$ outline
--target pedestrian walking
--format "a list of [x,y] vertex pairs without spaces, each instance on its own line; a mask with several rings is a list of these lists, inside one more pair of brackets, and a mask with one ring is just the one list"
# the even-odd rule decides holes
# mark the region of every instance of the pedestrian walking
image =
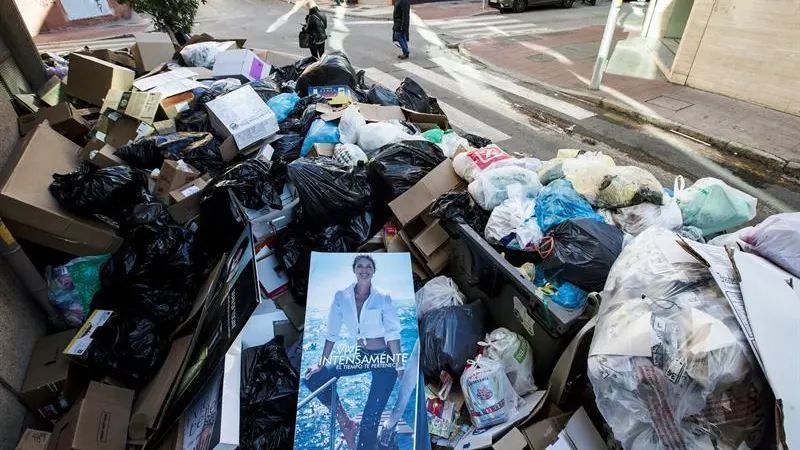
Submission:
[[393,21],[393,42],[402,50],[402,54],[398,57],[401,59],[405,59],[409,58],[409,52],[408,43],[410,39],[410,7],[409,0],[396,0],[394,4]]
[[318,6],[314,0],[307,0],[304,5],[310,10],[305,19],[305,25],[304,29],[308,37],[308,46],[313,57],[320,59],[325,52],[325,43],[327,39],[327,35],[326,31],[327,25],[327,19],[325,13],[319,10]]

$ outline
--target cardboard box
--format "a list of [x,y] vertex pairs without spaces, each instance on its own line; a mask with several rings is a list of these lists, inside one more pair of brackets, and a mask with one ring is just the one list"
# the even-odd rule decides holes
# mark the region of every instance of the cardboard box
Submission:
[[45,431],[35,430],[27,428],[24,432],[15,449],[16,450],[46,450],[51,433]]
[[158,111],[162,95],[160,92],[135,92],[112,89],[108,91],[103,104],[102,110],[112,109],[138,120],[149,123],[153,122]]
[[[39,339],[35,345],[20,394],[31,409],[38,412],[43,419],[50,420],[58,418],[64,411],[60,397],[65,391],[70,370],[70,362],[63,352],[74,336],[77,330],[73,329]],[[72,401],[76,400],[73,396],[65,400]]]
[[211,101],[206,104],[212,126],[216,132],[224,138],[233,137],[238,148],[244,149],[251,145],[275,134],[280,130],[275,115],[251,86],[245,86],[221,96]]
[[315,143],[309,152],[308,157],[316,157],[318,156],[333,157],[334,154],[335,144],[325,144]]
[[155,196],[165,204],[169,205],[170,201],[170,192],[180,187],[197,178],[201,175],[199,171],[182,161],[165,160],[161,167],[159,175],[156,184]]
[[72,53],[69,58],[69,74],[66,91],[67,95],[75,97],[97,106],[101,106],[105,97],[109,90],[114,89],[126,91],[132,87],[135,73],[130,69],[104,61],[100,59],[77,53]]
[[239,49],[225,51],[218,53],[215,60],[212,73],[215,78],[234,78],[239,79],[244,83],[252,81],[256,81],[268,76],[271,70],[271,66],[267,64],[254,53],[246,49]]
[[94,310],[81,327],[73,336],[62,353],[65,355],[79,359],[83,357],[93,341],[92,337],[95,331],[109,320],[113,314],[113,311],[107,310]]
[[400,223],[405,227],[409,222],[418,217],[441,195],[459,187],[464,181],[453,171],[452,160],[446,159],[407,191],[388,204]]
[[64,83],[59,77],[54,75],[43,85],[38,89],[37,94],[41,101],[50,106],[55,106],[64,99]]
[[163,98],[161,99],[160,104],[161,109],[164,115],[170,119],[174,119],[179,113],[190,109],[190,104],[195,98],[194,94],[190,91]]
[[451,129],[446,115],[426,114],[417,112],[404,108],[402,108],[406,121],[413,123],[419,127],[423,132],[439,126],[438,127],[443,130]]
[[156,134],[160,135],[164,135],[171,134],[176,132],[176,124],[174,119],[169,119],[167,120],[157,121],[152,124]]
[[89,133],[90,138],[93,138],[108,144],[115,148],[119,148],[140,137],[149,136],[155,132],[155,128],[151,125],[120,113],[113,110],[106,110],[100,117],[96,125]]
[[48,445],[48,450],[125,450],[127,439],[127,430],[130,419],[131,409],[134,397],[134,391],[127,389],[95,382],[91,382],[83,399],[72,408],[68,414],[63,417],[56,423]]
[[37,124],[47,120],[50,124],[51,128],[79,145],[84,145],[90,129],[89,125],[72,105],[63,101],[56,106],[40,108],[35,115]]
[[110,228],[98,222],[71,214],[59,205],[48,190],[53,173],[68,173],[77,169],[79,161],[76,157],[80,147],[52,130],[45,121],[19,143],[12,156],[8,160],[0,179],[0,214],[11,230],[17,237],[80,256],[114,252],[123,241]]
[[101,148],[98,150],[89,149],[88,155],[85,151],[87,150],[86,146],[83,151],[82,149],[81,156],[99,168],[103,168],[124,165],[129,165],[120,158],[114,155],[115,148],[103,143]]
[[[543,450],[552,448],[562,450],[602,450],[607,448],[603,440],[587,415],[583,407],[573,413],[565,414],[544,419],[521,429],[513,429],[493,447],[499,450],[520,450],[528,448],[532,450]],[[523,442],[528,445],[522,447],[518,447]]]
[[329,100],[327,102],[331,105],[346,105],[350,103],[357,102],[358,100],[350,87],[345,85],[333,85],[331,86],[312,86],[308,88],[308,95],[318,95]]
[[[406,121],[404,111],[398,106],[384,106],[371,104],[357,103],[353,103],[358,109],[367,122],[379,122],[391,120]],[[336,107],[323,103],[317,103],[316,108],[317,112],[322,113],[321,118],[326,121],[337,120],[341,118],[345,111],[346,107]]]
[[169,202],[172,205],[167,209],[172,218],[178,223],[183,224],[198,216],[200,212],[200,205],[202,198],[202,191],[211,179],[210,175],[206,175],[190,182],[170,192],[169,193]]
[[136,66],[134,58],[126,51],[117,51],[109,49],[96,49],[98,50],[83,51],[77,52],[79,53],[97,58],[104,61],[130,69],[135,70]]
[[36,128],[39,123],[35,114],[31,113],[32,114],[27,114],[17,117],[18,125],[19,135],[23,137],[27,135],[31,131]]
[[426,258],[430,258],[439,248],[449,240],[449,236],[445,230],[439,225],[439,221],[436,220],[429,225],[412,240],[413,243]]
[[175,47],[168,35],[164,33],[136,33],[134,36],[136,42],[131,48],[131,52],[138,72],[148,72],[156,67],[160,64],[166,61],[171,61],[175,52]]

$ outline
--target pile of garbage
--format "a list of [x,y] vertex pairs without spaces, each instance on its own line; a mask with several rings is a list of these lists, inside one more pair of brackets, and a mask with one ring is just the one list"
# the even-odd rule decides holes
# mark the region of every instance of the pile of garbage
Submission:
[[[44,419],[63,425],[101,389],[116,389],[118,421],[111,450],[162,445],[221,410],[223,424],[231,425],[225,392],[235,385],[239,441],[223,443],[246,448],[293,448],[302,352],[312,348],[302,341],[312,252],[344,253],[409,252],[415,285],[421,374],[420,403],[432,446],[446,448],[486,448],[521,422],[552,419],[563,403],[544,408],[554,395],[555,368],[566,358],[570,368],[575,355],[561,354],[571,341],[580,346],[586,321],[597,321],[590,353],[582,355],[582,374],[569,373],[583,405],[609,443],[617,441],[625,448],[755,448],[769,427],[770,387],[734,312],[708,269],[681,248],[690,244],[737,245],[800,277],[799,213],[773,215],[758,226],[725,235],[756,217],[756,199],[716,178],[701,178],[687,188],[680,177],[669,190],[644,168],[617,165],[607,154],[563,149],[552,160],[514,157],[487,139],[453,130],[440,106],[411,78],[394,91],[367,83],[343,53],[331,52],[281,67],[270,66],[268,52],[202,34],[178,49],[168,40],[140,36],[131,51],[87,51],[45,58],[50,79],[30,103],[18,103],[23,151],[4,182],[0,212],[15,236],[79,257],[45,270],[50,300],[71,330],[50,337],[46,349],[58,344],[65,358],[63,375],[47,386],[27,386],[22,398]],[[203,436],[186,432],[184,448],[201,448]],[[537,430],[518,431],[533,449]],[[247,324],[263,320],[256,340]],[[230,357],[242,364],[230,373]],[[72,436],[53,436],[59,446]],[[37,172],[47,176],[12,177]]]

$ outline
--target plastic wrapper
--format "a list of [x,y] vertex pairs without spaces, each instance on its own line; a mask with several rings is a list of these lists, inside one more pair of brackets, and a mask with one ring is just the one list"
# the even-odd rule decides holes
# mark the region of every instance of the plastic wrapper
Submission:
[[431,310],[423,315],[420,322],[421,366],[425,375],[435,379],[439,379],[441,372],[445,371],[456,378],[461,376],[468,360],[474,358],[478,353],[479,349],[478,342],[484,337],[487,314],[482,303],[478,301],[468,305],[448,306]]
[[473,134],[467,133],[462,135],[469,143],[470,147],[478,149],[493,144],[492,140]]
[[367,124],[366,120],[355,105],[350,105],[345,110],[339,122],[338,126],[342,143],[347,144],[355,144],[358,142],[359,134],[359,130]]
[[683,214],[683,224],[699,227],[705,235],[710,235],[741,225],[754,218],[756,214],[757,199],[715,178],[701,178],[687,189],[675,189],[675,198]]
[[507,422],[516,411],[521,398],[516,394],[501,362],[479,356],[474,361],[470,360],[461,378],[461,386],[472,423],[478,429],[486,428]]
[[113,154],[133,167],[144,170],[160,169],[165,159],[177,160],[182,158],[184,154],[190,150],[210,144],[213,139],[212,133],[202,132],[179,132],[166,135],[158,135],[142,137],[116,150]]
[[47,266],[45,270],[45,277],[47,284],[48,298],[68,326],[77,328],[81,326],[88,317],[93,296],[100,287],[100,279],[99,274],[101,266],[111,255],[98,255],[76,258],[61,266]]
[[399,106],[400,104],[397,94],[384,86],[380,85],[375,85],[367,91],[366,96],[368,103],[384,106]]
[[143,202],[150,198],[146,188],[147,182],[145,175],[128,166],[114,166],[106,168],[93,170],[90,164],[84,163],[75,172],[67,174],[53,174],[53,181],[49,187],[49,191],[60,205],[70,212],[81,215],[93,216],[110,224],[118,226],[123,222],[128,210],[133,206]]
[[420,318],[427,312],[449,306],[458,306],[464,303],[465,298],[451,278],[444,276],[437,276],[426,283],[422,288],[416,292],[417,317]]
[[358,135],[358,145],[367,153],[373,152],[385,146],[408,140],[425,140],[420,136],[415,136],[402,124],[396,120],[389,120],[391,121],[370,123],[359,128]]
[[613,219],[623,232],[631,234],[635,236],[641,233],[649,227],[658,227],[670,230],[674,230],[680,228],[683,222],[682,214],[676,202],[672,199],[665,199],[664,205],[658,205],[650,203],[643,203],[628,207],[621,208],[612,212]]
[[494,164],[500,161],[509,160],[514,158],[495,145],[489,145],[485,147],[456,155],[453,159],[453,168],[457,175],[469,183],[475,180],[479,174],[488,169]]
[[239,446],[244,450],[283,450],[292,448],[294,439],[294,430],[299,384],[299,375],[292,365],[282,344],[282,339],[279,337],[262,346],[250,348],[243,351],[240,402],[241,417]]
[[[258,94],[261,99],[269,105],[269,101],[280,94],[281,94],[281,88],[275,81],[269,78],[264,78],[264,79],[252,81],[246,84],[252,87],[254,91]],[[273,112],[278,116],[278,114],[273,108]],[[286,95],[291,95],[294,93],[290,93]],[[292,101],[296,103],[296,99]]]
[[266,103],[268,107],[272,110],[275,115],[278,122],[282,122],[286,120],[292,112],[300,98],[296,93],[283,93],[271,97]]
[[513,166],[524,168],[533,171],[537,171],[540,166],[541,168],[542,162],[538,158],[530,157],[523,158],[517,158],[507,159],[495,162],[491,166],[492,169],[504,167]]
[[553,302],[564,308],[572,310],[582,309],[586,305],[588,298],[588,293],[569,282],[561,280],[557,275],[548,277],[545,273],[544,266],[540,264],[533,268],[533,282],[537,287],[537,291],[543,298],[545,302]]
[[321,119],[317,119],[312,124],[303,142],[302,147],[300,152],[301,156],[307,156],[313,145],[319,143],[321,144],[326,143],[334,144],[340,142],[340,133],[338,127],[333,123],[325,121]]
[[517,195],[512,195],[492,211],[486,226],[484,234],[488,243],[497,244],[513,250],[534,251],[543,235],[536,221],[535,214],[535,202],[534,198]]
[[288,165],[288,177],[297,190],[304,215],[311,223],[323,226],[333,224],[345,223],[353,217],[371,209],[372,190],[364,169],[359,167],[349,167],[341,165],[329,158],[321,157],[312,159],[301,158]]
[[401,84],[395,92],[398,98],[399,104],[403,107],[421,113],[445,115],[439,106],[435,99],[427,95],[424,90],[417,82],[410,78],[405,78]]
[[354,144],[337,144],[334,150],[334,155],[333,153],[334,160],[343,165],[350,166],[356,166],[360,162],[367,163],[368,158],[361,148]]
[[483,234],[489,217],[489,213],[479,207],[472,197],[468,192],[460,191],[452,191],[442,195],[432,203],[429,213],[431,217],[456,223],[460,223],[468,225],[477,232]]
[[548,233],[552,227],[571,219],[588,218],[605,223],[604,217],[596,213],[586,199],[579,195],[572,187],[571,182],[564,180],[556,180],[542,188],[536,202],[535,214],[539,226],[543,233]]
[[439,142],[439,146],[442,150],[444,155],[449,158],[453,157],[460,147],[463,147],[464,149],[468,149],[469,145],[468,141],[451,130],[449,132],[444,134],[440,143]]
[[765,397],[766,387],[754,356],[729,304],[716,285],[707,267],[691,258],[675,258],[669,255],[682,253],[675,233],[650,227],[625,248],[612,269],[604,292],[588,360],[588,375],[597,399],[597,406],[624,449],[710,449],[731,450],[757,447],[771,413]]
[[748,244],[751,251],[769,260],[787,271],[796,277],[800,277],[800,212],[777,214],[769,217],[752,229],[742,234],[742,240]]
[[207,111],[203,110],[187,110],[179,113],[175,118],[175,123],[176,131],[181,132],[211,132],[211,127]]
[[213,69],[217,54],[219,53],[221,48],[229,48],[231,42],[224,42],[208,41],[187,45],[180,50],[180,54],[187,66],[192,67],[203,67],[209,69]]
[[479,344],[482,348],[482,356],[502,363],[506,374],[516,393],[521,396],[536,390],[533,375],[533,355],[530,345],[521,335],[502,327],[494,330]]
[[257,158],[251,158],[228,168],[225,172],[214,178],[210,187],[216,189],[224,188],[231,189],[243,206],[253,209],[260,209],[267,205],[274,209],[282,209],[282,203],[280,198],[286,180],[276,174],[277,170],[272,170],[270,163]]
[[484,172],[468,185],[468,190],[478,204],[487,211],[491,211],[509,198],[509,188],[516,185],[519,196],[528,197],[534,197],[538,194],[542,187],[538,180],[536,172],[514,166],[493,168]]
[[599,187],[595,205],[599,207],[610,208],[620,208],[635,205],[646,202],[661,205],[663,201],[663,188],[656,178],[647,170],[634,166],[618,166],[610,168]]
[[325,53],[320,60],[309,65],[298,78],[296,88],[297,93],[302,96],[308,95],[308,88],[315,86],[327,86],[344,85],[349,87],[354,90],[358,88],[357,75],[349,60],[345,54],[337,51],[331,51]]
[[375,199],[387,203],[393,200],[413,186],[446,158],[435,144],[420,139],[419,141],[404,141],[383,147],[371,158],[367,168],[369,179],[373,187]]
[[550,236],[544,239],[540,245],[539,251],[542,257],[544,267],[549,274],[557,273],[559,279],[570,282],[586,291],[601,291],[604,286],[610,269],[622,249],[623,233],[616,227],[590,219],[573,219],[564,222],[553,228]]

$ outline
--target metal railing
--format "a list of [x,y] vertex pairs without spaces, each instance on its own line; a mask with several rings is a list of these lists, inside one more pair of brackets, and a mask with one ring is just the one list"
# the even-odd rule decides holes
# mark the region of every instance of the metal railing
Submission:
[[330,450],[336,450],[336,434],[337,392],[336,385],[337,387],[338,378],[334,377],[313,392],[307,397],[298,403],[298,411],[309,403],[313,399],[319,396],[323,391],[329,387],[331,387],[331,402],[329,411],[330,413],[330,434],[329,438],[330,444]]

